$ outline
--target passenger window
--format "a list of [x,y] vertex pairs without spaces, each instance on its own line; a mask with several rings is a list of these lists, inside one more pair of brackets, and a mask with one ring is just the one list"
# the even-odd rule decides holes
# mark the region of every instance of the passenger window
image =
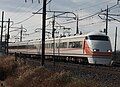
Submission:
[[60,43],[60,48],[67,48],[67,42],[62,42],[64,43]]
[[74,42],[69,42],[69,48],[82,48],[82,42],[81,41],[78,41]]

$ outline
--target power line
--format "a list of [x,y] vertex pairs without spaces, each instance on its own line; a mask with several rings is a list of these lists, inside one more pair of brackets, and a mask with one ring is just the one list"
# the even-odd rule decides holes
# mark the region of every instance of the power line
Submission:
[[87,9],[88,8],[92,8],[102,4],[106,4],[106,2],[110,2],[114,0],[108,0],[103,2],[90,6],[87,5],[87,7],[81,8],[79,10]]
[[[77,20],[80,21],[81,21],[95,16],[101,13],[106,11],[107,9],[103,9],[105,10],[101,10],[100,12],[97,12],[93,14],[83,18]],[[117,6],[119,4],[116,4],[108,8],[108,10],[109,10]],[[71,22],[61,23],[63,24],[67,24],[77,22],[75,21],[69,21]]]
[[[16,13],[19,14],[14,17],[14,18],[18,19],[18,18],[21,19],[21,17],[30,11],[26,11],[26,8],[23,8],[22,7],[18,9],[18,11],[16,11]],[[21,15],[21,14],[18,13],[17,12],[19,12],[21,9],[23,12],[26,12],[24,14]],[[32,5],[31,3],[29,6],[27,6],[27,9],[29,9]],[[22,9],[21,8],[22,8]]]
[[[106,2],[110,2],[114,0],[108,0],[108,1],[106,1],[91,6],[85,7],[85,8],[82,8],[80,10],[87,9],[88,8],[94,7],[102,4],[103,5],[105,3],[106,4]],[[92,14],[86,15],[86,16],[88,16]],[[74,21],[71,22],[70,23],[73,23]],[[110,9],[113,8],[112,6]],[[85,18],[85,15],[83,16]],[[77,11],[77,10],[76,10]],[[93,12],[93,11],[92,12]],[[68,22],[69,23],[69,22]]]
[[[35,6],[37,5],[32,3],[31,4],[27,6],[27,7],[21,10],[24,10],[24,14],[23,14],[19,16],[17,14],[17,18],[15,17],[17,19],[20,19],[24,16],[30,12],[31,12],[32,14],[31,9],[35,9],[38,8],[39,5]],[[25,9],[27,8],[29,10],[25,11]]]
[[102,23],[106,22],[103,20],[104,21],[93,22],[89,24],[80,25],[78,25],[83,27],[84,26],[96,25]]
[[[36,15],[34,14],[32,14],[32,15],[25,19],[19,22],[13,24],[16,25],[22,23],[30,19],[34,16]],[[43,9],[43,7],[39,9],[36,13],[37,13]],[[53,0],[49,0],[46,5],[47,5]]]
[[[18,13],[20,10],[20,8],[25,6],[25,4],[20,4],[22,3],[18,0],[15,0],[20,2],[13,3],[16,5],[16,7],[13,7],[17,10],[14,12]],[[13,16],[13,15],[12,14],[12,16]]]
[[[83,18],[77,20],[80,21],[81,21],[92,17],[97,15],[99,12],[96,13]],[[67,24],[77,22],[75,21],[72,21],[63,23],[61,24]]]
[[26,21],[33,17],[35,15],[32,15],[27,18],[19,22],[15,23],[14,24],[14,25],[21,24],[21,23]]

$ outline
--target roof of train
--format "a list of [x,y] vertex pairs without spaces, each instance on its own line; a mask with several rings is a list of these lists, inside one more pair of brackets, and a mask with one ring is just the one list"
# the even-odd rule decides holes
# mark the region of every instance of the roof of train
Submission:
[[[90,33],[78,35],[80,34],[78,34],[70,36],[60,37],[54,39],[65,39],[78,38],[84,38],[86,36],[93,35],[97,35],[106,36],[106,35],[100,32],[90,32]],[[45,40],[49,41],[47,40],[53,40],[53,38],[49,38]]]
[[[56,39],[65,39],[76,38],[81,37],[82,38],[86,36],[87,35],[81,35],[77,34],[79,35],[67,36],[63,36],[55,38]],[[53,40],[53,38],[49,38],[51,39],[45,39],[48,40]]]
[[[79,35],[79,34],[71,36],[59,37],[55,38],[55,40],[60,40],[58,39],[65,40],[73,39],[76,38],[74,39],[79,38],[84,38],[85,36],[94,35],[99,35],[106,36],[106,35],[100,32],[89,32],[91,33],[83,34]],[[41,41],[42,40],[37,40],[31,41],[27,40],[29,41],[17,42],[8,44],[11,46],[13,46],[18,45],[16,46],[20,45],[24,45],[28,44],[31,45],[35,43],[40,43]],[[53,41],[53,38],[47,38],[46,41]]]
[[103,33],[99,32],[91,32],[87,34],[87,36],[92,35],[98,35],[107,36]]

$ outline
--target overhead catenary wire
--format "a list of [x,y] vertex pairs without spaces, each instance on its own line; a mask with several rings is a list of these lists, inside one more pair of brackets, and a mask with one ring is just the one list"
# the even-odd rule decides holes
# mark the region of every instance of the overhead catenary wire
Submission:
[[[16,13],[20,12],[22,6],[23,8],[25,5],[26,4],[21,4],[20,0],[19,2],[13,3],[17,6],[13,7],[17,10],[15,11]],[[12,16],[14,15],[9,15]],[[18,1],[19,0],[17,0],[17,1]]]
[[[91,17],[91,16],[94,17],[93,15],[79,19],[79,21],[84,20]],[[77,21],[74,21],[71,23],[75,22]],[[28,17],[27,21],[29,19]],[[33,13],[33,15],[34,15],[34,14]],[[96,16],[96,15],[95,14],[95,16]],[[30,17],[31,19],[31,16]],[[26,20],[25,19],[25,21],[26,21]],[[23,22],[24,22],[24,21],[23,20]]]
[[[13,24],[15,25],[20,24],[28,20],[34,16],[36,15],[34,14],[32,14],[32,15],[25,19],[16,23]],[[36,13],[37,13],[43,9],[43,7],[39,9]],[[47,5],[53,0],[49,0],[46,5]]]
[[110,2],[114,0],[106,0],[108,1],[104,1],[100,3],[90,6],[87,5],[87,7],[81,8],[78,10],[82,10],[95,7],[102,4],[106,4],[106,2]]
[[[31,18],[33,16],[29,16],[29,17],[25,19],[22,21],[16,23],[14,24],[18,24],[27,20]],[[50,1],[48,3],[52,1],[50,0]],[[107,0],[110,1],[112,0]],[[107,2],[106,0],[105,2]],[[103,3],[103,2],[102,1],[102,3]],[[100,4],[101,4],[101,3],[100,2]],[[41,10],[41,9],[40,8],[40,10]],[[39,11],[39,10],[38,9],[38,11]]]
[[[95,16],[101,13],[106,11],[107,9],[103,9],[105,10],[101,10],[100,12],[97,12],[86,17],[84,17],[80,19],[78,19],[78,21],[82,21],[82,20],[90,18]],[[75,20],[73,21],[62,23],[60,24],[67,24],[77,22]],[[112,9],[113,8],[119,4],[116,4],[108,8],[108,10]]]
[[95,25],[100,24],[105,22],[105,20],[101,20],[103,21],[93,22],[88,24],[78,25],[83,27],[84,26],[86,26]]
[[[105,12],[103,11],[107,11],[105,10],[107,9],[103,10],[94,14],[91,15],[84,18],[79,19],[79,21],[93,17],[99,14],[100,13]],[[109,9],[114,8],[116,5],[109,7]],[[77,22],[75,21],[70,22],[72,21],[68,22],[65,24],[70,23]],[[53,18],[51,17],[47,19]],[[62,23],[60,24],[64,24],[66,23]],[[93,22],[92,24],[94,24]]]
[[[21,19],[24,16],[31,12],[32,13],[31,11],[32,11],[33,9],[37,9],[40,5],[37,5],[35,3],[31,3],[29,6],[27,3],[26,8],[23,8],[22,11],[24,11],[24,13],[23,14],[19,14],[15,17],[14,18],[18,19],[18,20]],[[22,8],[22,7],[21,7]],[[27,8],[27,9],[26,9]],[[18,9],[19,10],[19,9]],[[21,9],[20,9],[21,10]],[[17,12],[16,12],[17,13]],[[16,17],[17,17],[17,18]]]
[[[114,0],[108,0],[108,1],[105,1],[97,4],[98,4],[84,8],[81,8],[82,11],[83,9],[91,8],[91,7],[94,7],[105,3],[105,2],[110,2]],[[118,5],[118,4],[116,4],[108,8],[111,9]],[[100,13],[107,10],[106,9],[101,11]],[[85,15],[83,16],[84,18],[83,19],[87,17],[84,17]],[[71,21],[70,23],[72,23]],[[86,15],[89,16],[89,15]],[[72,21],[75,22],[75,21]],[[82,20],[80,19],[80,20]],[[77,10],[76,10],[77,11]],[[99,13],[99,12],[98,13]],[[90,14],[91,15],[91,14]],[[88,17],[89,18],[89,17]],[[68,23],[69,23],[69,22]]]
[[[34,16],[34,14],[25,19],[19,22],[15,23],[16,24],[14,25],[19,24],[28,20]],[[38,10],[36,13],[40,11],[41,10],[42,10],[42,8]],[[71,21],[73,22],[69,22],[67,23],[72,23],[76,21]],[[52,1],[53,0],[50,0],[47,4]],[[84,20],[84,18],[82,19],[79,20]],[[88,16],[88,18],[89,18],[89,17]],[[85,18],[85,19],[86,19],[87,18]]]
[[[20,11],[16,11],[16,14],[18,15],[14,16],[14,18],[18,19],[16,20],[21,19],[22,16],[24,16],[29,12],[31,11],[29,10],[30,11],[26,11],[26,8],[21,8],[23,9],[19,8],[18,10]],[[27,5],[27,9],[29,9],[32,5],[31,3],[28,7]],[[21,10],[23,14],[20,14],[19,13]],[[25,13],[23,13],[23,12],[24,12]]]

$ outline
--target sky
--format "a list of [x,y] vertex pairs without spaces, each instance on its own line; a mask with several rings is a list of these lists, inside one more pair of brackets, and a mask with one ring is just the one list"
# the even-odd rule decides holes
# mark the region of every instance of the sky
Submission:
[[[70,28],[70,31],[66,30],[63,30],[63,28],[57,27],[56,27],[56,31],[60,32],[59,33],[59,34],[57,32],[56,36],[61,34],[63,34],[63,32],[68,32],[71,34],[75,34],[76,32],[76,20],[72,17],[78,16],[79,19],[83,19],[84,20],[80,20],[78,25],[79,27],[79,31],[83,31],[81,32],[86,33],[93,31],[103,31],[103,28],[104,30],[106,25],[105,22],[105,15],[99,14],[96,14],[97,13],[98,13],[107,8],[107,6],[108,4],[108,7],[115,6],[113,5],[117,4],[117,0],[51,0],[51,2],[48,1],[50,0],[47,0],[47,11],[54,11],[73,12],[71,13],[62,15],[59,17],[55,18],[56,21],[55,26],[64,26],[66,28]],[[40,3],[38,3],[38,0],[33,0],[33,2],[32,4],[32,0],[27,0],[26,4],[25,1],[26,0],[0,0],[0,9],[1,15],[3,10],[5,14],[4,20],[6,21],[9,17],[13,23],[13,25],[11,22],[10,35],[10,41],[19,41],[20,31],[21,26],[23,26],[26,31],[27,29],[27,32],[23,32],[23,41],[30,40],[35,40],[41,38],[41,30],[38,31],[40,32],[35,32],[35,30],[42,28],[42,14],[33,14],[33,12],[35,12],[42,8],[43,0],[40,0]],[[108,36],[110,37],[113,49],[114,49],[114,43],[115,29],[117,26],[118,30],[118,36],[117,49],[119,49],[120,51],[120,44],[119,46],[120,40],[120,22],[118,22],[120,20],[120,16],[111,16],[114,18],[118,20],[118,21],[112,20],[114,19],[109,18],[108,31]],[[115,14],[120,15],[120,6],[119,4],[109,10],[109,14]],[[52,20],[54,19],[50,19],[46,21],[46,28],[48,32],[52,32],[51,27],[52,29]],[[53,13],[47,12],[47,18],[52,17],[53,15]],[[50,34],[46,33],[46,37],[52,36]],[[4,26],[7,26],[7,24],[8,23],[4,22]],[[55,13],[55,15],[61,14],[59,13]],[[4,27],[4,35],[5,33],[6,27],[5,29]],[[42,13],[42,10],[40,10],[39,13]],[[95,14],[97,15],[92,16],[93,14]],[[75,15],[71,14],[74,13]],[[1,21],[1,16],[0,19]],[[65,17],[67,18],[62,18]],[[104,11],[103,13],[105,13]],[[91,17],[89,17],[90,15]],[[69,18],[70,17],[72,18]],[[87,17],[89,18],[86,18]],[[70,23],[71,22],[73,23]]]

